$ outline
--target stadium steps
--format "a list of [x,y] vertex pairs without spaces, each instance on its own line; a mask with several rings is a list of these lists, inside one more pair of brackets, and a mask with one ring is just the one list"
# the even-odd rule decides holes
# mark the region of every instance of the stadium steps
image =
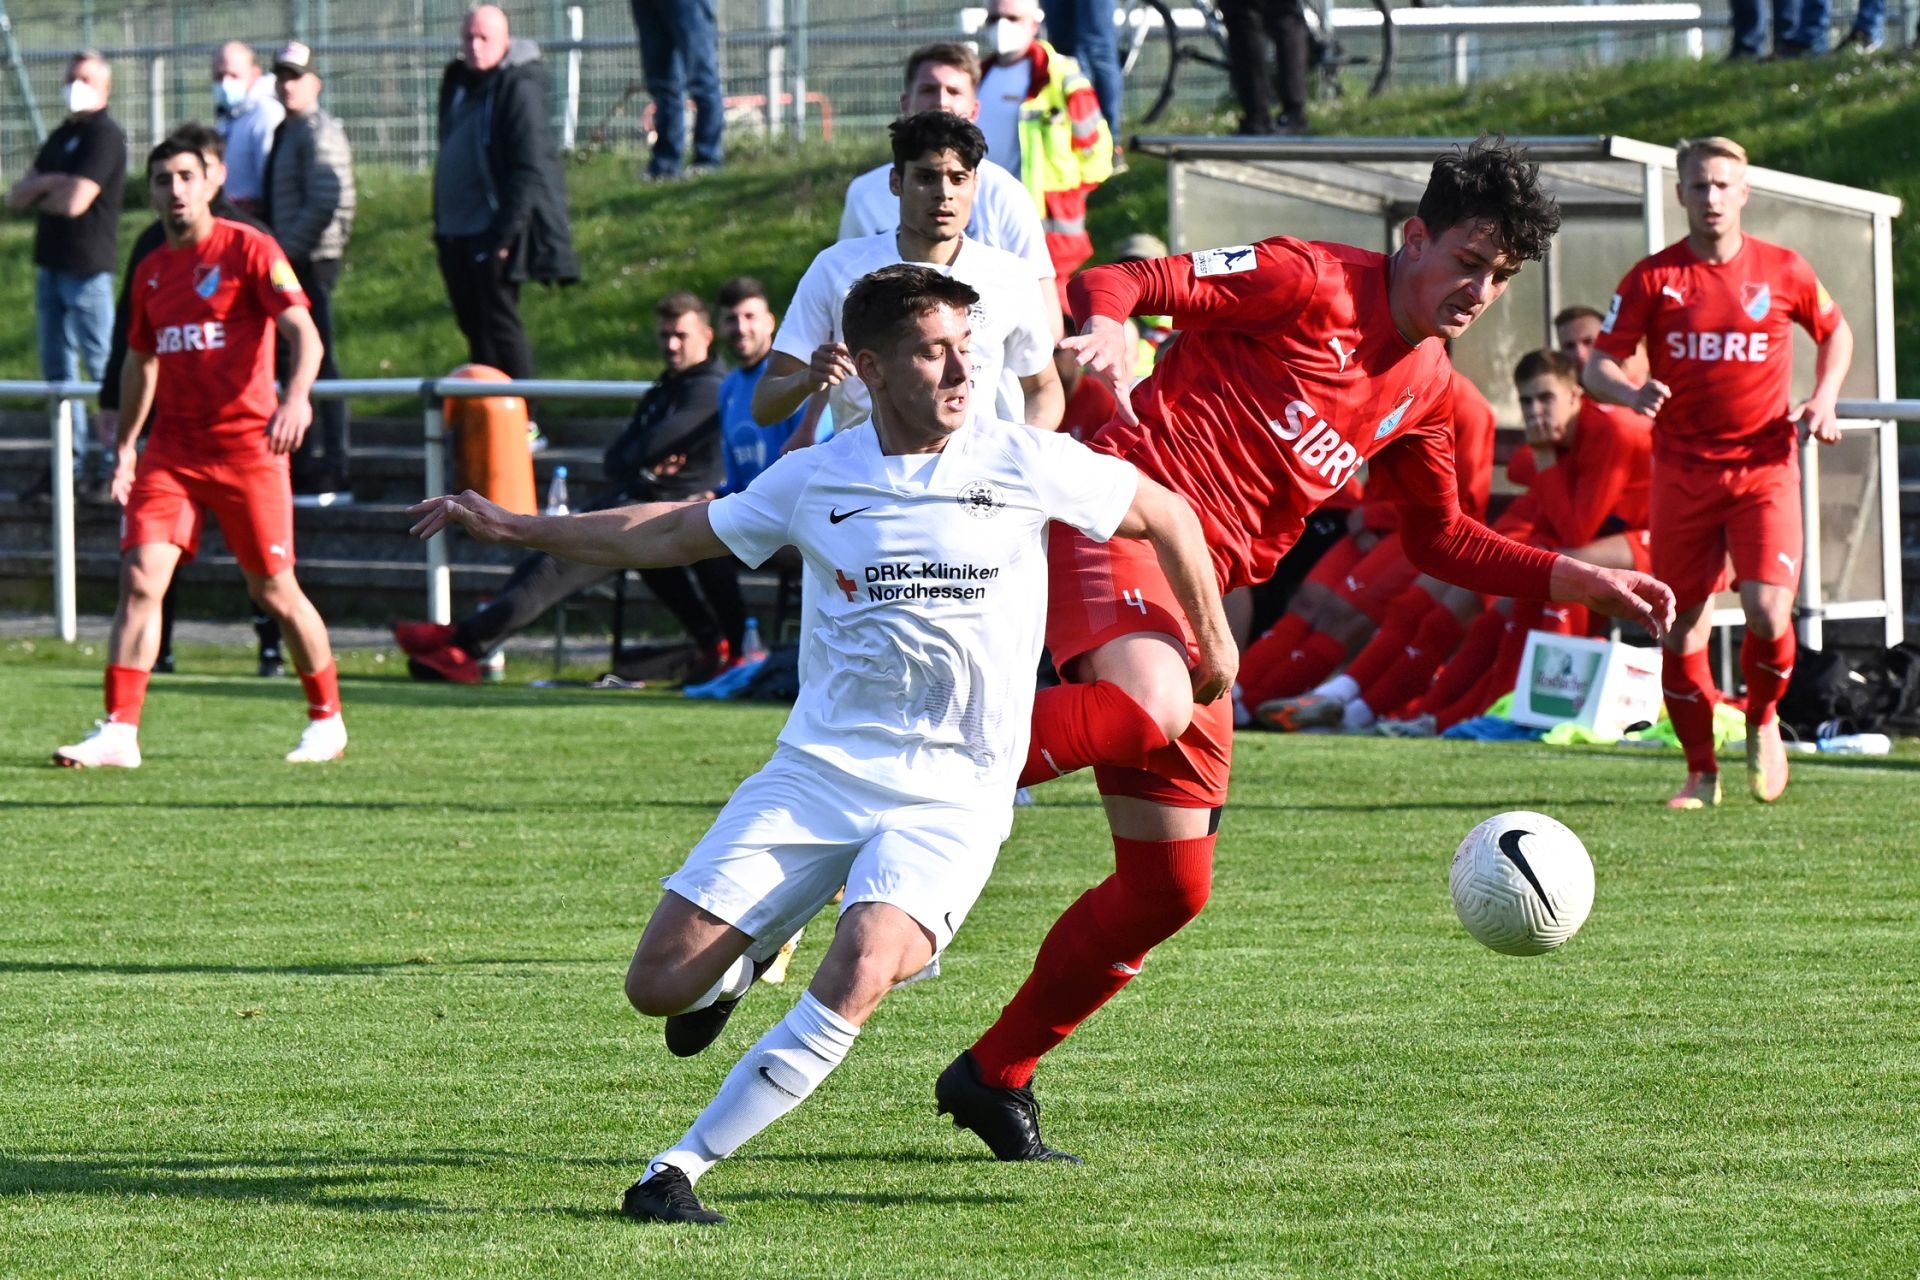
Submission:
[[[377,625],[391,618],[423,616],[426,589],[423,547],[407,535],[406,507],[424,495],[424,451],[419,418],[354,418],[351,428],[352,505],[295,510],[300,579],[325,617]],[[46,415],[34,409],[0,409],[0,607],[47,609],[51,599],[51,505],[16,498],[42,476],[48,457]],[[576,504],[598,490],[601,455],[626,418],[543,419],[541,428],[550,445],[535,456],[536,492],[543,495],[555,466],[568,466],[570,494]],[[111,504],[82,500],[76,510],[76,559],[82,612],[111,612],[117,584],[119,509]],[[210,521],[198,559],[180,573],[188,616],[230,617],[245,609],[231,553]],[[455,535],[450,551],[456,617],[505,583],[517,553]],[[642,590],[630,593],[629,628],[634,634],[671,634],[676,628]],[[750,606],[771,621],[778,584],[774,574],[748,574],[742,582]]]

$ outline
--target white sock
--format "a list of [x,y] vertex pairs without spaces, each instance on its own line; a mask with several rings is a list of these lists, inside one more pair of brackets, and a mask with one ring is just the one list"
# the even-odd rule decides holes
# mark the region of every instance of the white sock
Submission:
[[1372,726],[1377,718],[1376,714],[1364,700],[1355,698],[1347,702],[1343,710],[1342,727],[1350,731],[1364,730]]
[[754,963],[743,954],[725,971],[712,987],[678,1013],[690,1013],[706,1008],[720,1000],[737,1000],[751,988],[754,977]]
[[650,1172],[662,1164],[673,1165],[694,1182],[716,1163],[801,1103],[847,1056],[860,1030],[805,992],[797,1005],[737,1062],[713,1100],[677,1144],[648,1163]]
[[1350,702],[1359,696],[1360,690],[1358,683],[1350,676],[1342,674],[1331,678],[1312,690],[1312,694],[1328,697],[1343,702]]

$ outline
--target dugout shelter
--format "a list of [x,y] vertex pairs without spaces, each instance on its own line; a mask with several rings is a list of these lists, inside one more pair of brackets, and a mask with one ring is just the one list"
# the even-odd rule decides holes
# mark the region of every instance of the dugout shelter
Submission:
[[[1903,205],[1891,196],[1752,165],[1745,229],[1803,253],[1840,304],[1854,331],[1857,351],[1841,396],[1846,435],[1839,444],[1803,452],[1803,488],[1808,548],[1799,609],[1801,640],[1818,648],[1827,622],[1878,623],[1889,646],[1903,639],[1896,425],[1892,421],[1848,414],[1894,398],[1892,223]],[[1176,252],[1255,241],[1278,233],[1394,251],[1403,222],[1414,213],[1435,155],[1469,138],[1305,138],[1148,136],[1135,139],[1135,150],[1169,162],[1169,246]],[[1519,413],[1509,374],[1522,353],[1552,343],[1551,316],[1579,302],[1604,312],[1619,281],[1635,261],[1685,235],[1685,216],[1675,198],[1675,149],[1620,136],[1516,137],[1541,165],[1544,182],[1560,202],[1564,223],[1545,261],[1521,272],[1503,298],[1454,346],[1453,361],[1489,396],[1504,426],[1518,426]],[[1795,340],[1795,395],[1811,387],[1815,345],[1801,332]],[[1738,622],[1737,600],[1718,601],[1715,622]]]

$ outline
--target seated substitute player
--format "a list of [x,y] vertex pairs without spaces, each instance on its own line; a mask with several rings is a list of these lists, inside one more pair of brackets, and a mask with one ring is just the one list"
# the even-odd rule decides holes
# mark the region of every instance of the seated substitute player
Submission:
[[[1730,554],[1746,623],[1740,663],[1747,687],[1747,760],[1750,791],[1763,803],[1778,799],[1788,783],[1788,763],[1775,710],[1795,663],[1793,612],[1803,550],[1797,427],[1829,445],[1841,438],[1834,408],[1854,350],[1851,330],[1809,264],[1798,253],[1742,233],[1741,216],[1749,195],[1746,151],[1730,139],[1711,137],[1684,142],[1678,153],[1677,195],[1687,214],[1688,236],[1633,266],[1621,283],[1583,377],[1589,393],[1654,418],[1651,553],[1654,572],[1673,586],[1681,612],[1665,643],[1662,684],[1670,719],[1687,756],[1688,778],[1668,806],[1682,810],[1715,806],[1721,799],[1712,728],[1716,692],[1708,651],[1712,623],[1707,606]],[[1792,327],[1797,323],[1816,340],[1815,386],[1807,401],[1791,405]],[[1641,381],[1621,365],[1645,338],[1652,375]]]
[[669,1047],[684,1056],[714,1041],[763,960],[846,884],[838,931],[806,994],[731,1070],[713,1103],[625,1194],[622,1211],[641,1220],[723,1222],[695,1198],[692,1184],[714,1164],[807,1097],[843,1058],[890,987],[928,973],[977,898],[1009,828],[1014,780],[1023,759],[1043,622],[1046,523],[1061,520],[1091,539],[1142,538],[1201,643],[1189,696],[1212,702],[1229,688],[1236,661],[1198,522],[1187,505],[1128,465],[1061,436],[971,413],[967,347],[975,290],[930,268],[895,264],[858,281],[845,299],[843,333],[874,410],[869,424],[780,459],[742,492],[707,503],[652,504],[563,518],[514,517],[471,493],[421,504],[420,537],[456,521],[483,538],[528,543],[569,559],[614,565],[671,564],[731,552],[756,565],[784,545],[797,545],[819,590],[818,641],[804,647],[801,693],[769,765],[742,784],[667,888],[635,952],[625,990],[639,1012],[665,1017]]
[[[294,272],[270,236],[210,212],[216,188],[203,155],[176,132],[150,152],[147,169],[152,201],[166,227],[166,244],[140,262],[132,291],[112,497],[123,505],[121,581],[105,677],[106,720],[81,742],[56,749],[54,762],[71,767],[139,767],[137,728],[158,643],[162,599],[180,561],[196,554],[204,513],[211,510],[257,604],[278,621],[307,697],[310,722],[287,761],[302,763],[336,760],[347,746],[336,672],[325,624],[295,580],[289,458],[313,420],[308,395],[320,364],[320,342]],[[292,348],[291,375],[277,405],[273,388],[274,331]],[[152,429],[144,455],[135,446],[152,408]]]
[[[1095,437],[1094,448],[1122,456],[1189,501],[1203,522],[1223,590],[1269,575],[1313,510],[1365,463],[1398,508],[1402,546],[1418,570],[1488,593],[1574,600],[1664,627],[1673,607],[1667,588],[1641,574],[1606,570],[1503,540],[1458,511],[1444,340],[1458,337],[1502,292],[1523,263],[1543,256],[1559,217],[1522,152],[1486,138],[1440,158],[1395,255],[1283,237],[1151,261],[1094,267],[1069,289],[1082,332],[1065,340],[1095,373],[1117,383],[1122,417]],[[994,1025],[943,1072],[936,1101],[1003,1159],[1048,1159],[1029,1085],[1039,1059],[1140,972],[1148,951],[1194,918],[1210,893],[1213,846],[1226,791],[1232,736],[1229,704],[1195,705],[1188,693],[1192,648],[1157,568],[1119,543],[1106,548],[1056,532],[1051,538],[1048,647],[1069,682],[1038,694],[1025,784],[1093,765],[1115,840],[1115,873],[1073,904],[1047,935],[1030,976]],[[1169,314],[1180,334],[1137,389],[1123,319],[1138,313]]]

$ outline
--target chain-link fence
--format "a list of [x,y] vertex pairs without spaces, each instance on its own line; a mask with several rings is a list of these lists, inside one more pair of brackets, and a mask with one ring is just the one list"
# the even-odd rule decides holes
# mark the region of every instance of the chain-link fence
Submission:
[[[113,108],[137,153],[179,120],[212,115],[208,55],[225,39],[247,40],[265,62],[280,43],[296,38],[313,45],[326,85],[326,105],[347,127],[359,164],[426,165],[435,150],[433,110],[438,79],[454,48],[466,0],[13,0],[11,31],[0,53],[8,63],[0,92],[0,172],[16,172],[31,160],[38,129],[57,122],[60,84],[69,54],[81,46],[103,49],[115,69]],[[961,4],[926,0],[717,0],[723,82],[729,106],[729,136],[736,144],[751,135],[812,136],[848,128],[864,132],[895,114],[903,55],[919,42],[961,36]],[[554,123],[575,146],[640,151],[650,115],[628,0],[523,0],[507,5],[515,34],[539,40],[554,84]],[[1402,30],[1394,83],[1417,84],[1680,53],[1687,45],[1679,32],[1577,32],[1545,25],[1522,34],[1456,36]],[[1227,86],[1219,68],[1202,64],[1181,71],[1178,105],[1208,109],[1221,102]],[[1149,41],[1128,83],[1128,112],[1144,110],[1163,76],[1166,57],[1158,41]],[[1725,0],[1707,0],[1702,21],[1710,54],[1724,44]],[[1904,32],[1911,0],[1893,0]]]

